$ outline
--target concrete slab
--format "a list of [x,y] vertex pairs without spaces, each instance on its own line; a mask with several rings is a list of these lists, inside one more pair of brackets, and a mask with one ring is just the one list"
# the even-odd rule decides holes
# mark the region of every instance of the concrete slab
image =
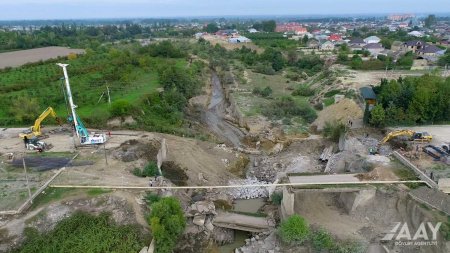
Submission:
[[335,175],[322,175],[300,176],[289,176],[289,179],[290,183],[297,184],[323,184],[344,183],[352,183],[361,181],[355,176],[358,174],[337,174]]

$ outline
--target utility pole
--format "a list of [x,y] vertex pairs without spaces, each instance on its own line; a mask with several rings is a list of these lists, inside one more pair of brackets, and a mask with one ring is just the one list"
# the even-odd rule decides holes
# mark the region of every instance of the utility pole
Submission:
[[111,105],[110,92],[109,87],[107,84],[107,89],[108,101],[109,105]]
[[31,204],[32,203],[31,194],[30,185],[29,187],[29,182],[27,174],[26,166],[24,158],[22,158],[23,162],[23,165],[26,179],[26,183],[27,187],[30,200]]

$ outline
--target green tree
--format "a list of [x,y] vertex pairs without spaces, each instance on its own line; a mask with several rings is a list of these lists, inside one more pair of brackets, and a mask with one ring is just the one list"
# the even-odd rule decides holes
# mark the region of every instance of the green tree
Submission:
[[341,122],[333,121],[335,122],[330,122],[326,121],[323,129],[323,133],[324,137],[328,138],[333,141],[335,142],[339,142],[339,137],[347,131],[347,128],[345,124]]
[[425,17],[424,23],[425,21],[425,26],[429,28],[433,26],[437,23],[436,16],[434,15],[429,15],[426,19]]
[[278,233],[283,242],[290,243],[297,243],[301,244],[305,242],[308,238],[310,231],[308,224],[304,218],[296,214],[294,214],[280,224],[280,226],[278,229]]
[[39,115],[40,114],[39,109],[39,104],[36,98],[31,98],[31,99],[24,97],[18,97],[13,103],[10,110],[10,113],[18,122],[32,124]]
[[378,127],[383,127],[385,124],[385,110],[384,110],[382,105],[380,103],[373,108],[371,112],[370,123],[375,126]]
[[355,54],[352,58],[351,63],[351,65],[350,63],[352,69],[361,69],[362,64],[363,66],[363,61],[361,57],[360,56]]
[[205,31],[209,33],[216,33],[219,29],[217,25],[218,24],[212,23],[210,23],[205,27]]
[[276,27],[276,22],[273,20],[269,20],[267,21],[263,21],[262,24],[262,30],[266,32],[274,32]]
[[155,249],[157,253],[170,253],[175,246],[179,237],[185,229],[186,221],[182,209],[179,202],[176,198],[172,197],[167,197],[159,200],[151,205],[151,213],[149,217],[149,221],[155,243]]
[[128,101],[124,99],[118,99],[111,104],[110,111],[111,115],[117,117],[128,115],[131,111],[132,110],[132,106],[129,101]]

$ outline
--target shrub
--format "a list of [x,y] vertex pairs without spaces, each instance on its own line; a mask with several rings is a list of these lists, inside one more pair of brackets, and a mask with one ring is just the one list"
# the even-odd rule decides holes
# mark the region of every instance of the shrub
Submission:
[[134,175],[138,177],[146,177],[144,176],[143,175],[142,170],[139,168],[134,168],[132,172],[133,174]]
[[123,99],[119,99],[119,100],[114,101],[111,105],[110,111],[111,115],[116,117],[128,115],[131,112],[132,106],[129,102],[129,101]]
[[138,228],[131,226],[124,226],[116,225],[109,213],[102,213],[97,216],[77,211],[69,217],[65,218],[58,222],[54,229],[46,233],[40,233],[34,228],[27,228],[25,231],[25,241],[21,247],[15,252],[21,252],[25,253],[30,252],[137,252],[144,246],[140,237],[140,232]]
[[341,135],[347,131],[346,125],[344,123],[335,121],[333,122],[325,122],[325,125],[323,129],[323,136],[335,142],[338,142]]
[[274,192],[271,197],[272,203],[276,205],[281,205],[282,199],[283,199],[283,195],[282,192]]
[[154,161],[150,161],[144,168],[142,172],[143,177],[153,177],[159,175],[159,171],[157,165]]
[[264,97],[268,97],[272,94],[273,90],[268,86],[267,86],[263,89],[262,89],[258,87],[254,88],[252,92],[253,94],[258,95]]
[[310,105],[306,103],[299,104],[292,99],[292,97],[288,97],[286,96],[276,100],[270,105],[262,109],[262,113],[266,116],[274,119],[291,118],[295,116],[299,116],[309,123],[313,122],[317,116],[316,112],[312,109]]
[[313,246],[316,251],[329,250],[333,249],[335,247],[335,243],[334,240],[329,232],[323,229],[319,229],[317,230],[312,232],[311,237],[311,241]]
[[314,95],[315,91],[316,90],[311,89],[309,86],[305,85],[301,85],[291,94],[294,96],[310,96]]
[[158,202],[152,204],[151,207],[152,211],[149,217],[149,221],[152,231],[153,237],[155,241],[155,248],[156,252],[161,253],[170,253],[175,246],[179,237],[185,229],[186,221],[182,209],[179,202],[176,198],[172,197],[161,198]]
[[161,197],[158,195],[152,192],[147,192],[146,196],[144,197],[146,202],[147,202],[147,204],[151,205],[161,200]]
[[267,64],[265,64],[260,63],[256,65],[254,69],[255,72],[268,75],[273,75],[275,74],[275,70],[270,65],[266,63]]
[[283,242],[290,243],[297,243],[301,244],[308,238],[310,231],[307,223],[304,218],[296,214],[295,214],[291,216],[286,220],[282,222],[278,230],[278,233]]

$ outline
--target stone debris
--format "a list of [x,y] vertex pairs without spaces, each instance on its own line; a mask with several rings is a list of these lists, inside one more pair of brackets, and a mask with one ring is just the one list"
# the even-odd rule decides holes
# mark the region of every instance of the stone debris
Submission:
[[196,215],[205,214],[211,214],[216,215],[215,206],[213,202],[211,201],[198,201],[191,205],[186,211],[186,215],[189,217],[198,216]]
[[[234,199],[248,199],[259,198],[268,197],[268,187],[243,187],[239,188],[230,188],[229,193]],[[249,177],[249,178],[238,180],[231,180],[229,181],[229,185],[255,185],[268,184],[268,183],[264,181],[260,181],[255,177]]]
[[282,252],[280,248],[279,241],[280,240],[277,240],[276,234],[273,230],[272,232],[267,232],[261,233],[256,235],[250,239],[246,239],[245,241],[245,245],[235,250],[236,253],[277,253]]
[[193,219],[193,223],[198,226],[203,226],[205,225],[206,215],[204,214],[200,215],[195,215]]

